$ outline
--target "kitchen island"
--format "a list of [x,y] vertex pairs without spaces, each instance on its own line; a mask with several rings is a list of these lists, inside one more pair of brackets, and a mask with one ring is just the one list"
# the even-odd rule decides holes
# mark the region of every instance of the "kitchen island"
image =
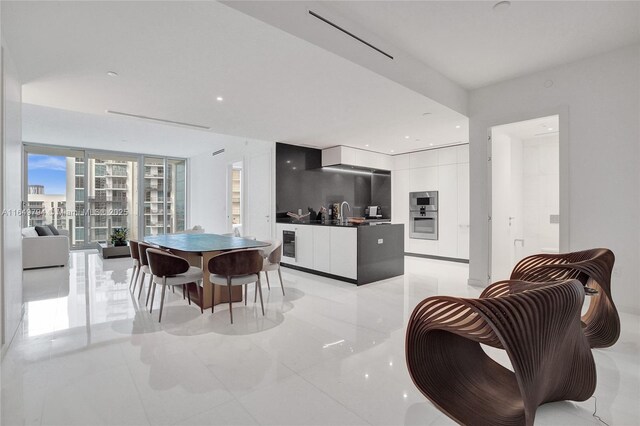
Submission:
[[281,265],[287,267],[360,285],[382,280],[404,274],[404,225],[385,222],[367,222],[360,224],[342,224],[334,222],[323,222],[315,221],[300,223],[279,221],[276,225],[278,239],[283,240],[283,255]]

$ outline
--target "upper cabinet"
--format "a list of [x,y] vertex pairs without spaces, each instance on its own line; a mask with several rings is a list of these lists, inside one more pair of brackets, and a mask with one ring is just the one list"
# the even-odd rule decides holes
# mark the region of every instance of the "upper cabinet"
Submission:
[[322,150],[322,167],[330,166],[343,165],[379,170],[384,170],[389,171],[393,169],[393,158],[389,155],[343,146],[339,146]]

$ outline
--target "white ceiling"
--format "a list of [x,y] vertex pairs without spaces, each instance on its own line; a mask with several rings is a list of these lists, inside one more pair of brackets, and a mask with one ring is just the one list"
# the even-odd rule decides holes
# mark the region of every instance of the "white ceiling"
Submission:
[[[418,93],[434,92],[439,83],[444,91],[433,98],[444,99],[451,94],[458,107],[467,93],[447,86],[447,77],[470,89],[596,54],[640,41],[640,1],[515,1],[506,11],[493,12],[493,1],[451,1],[303,2],[268,2],[269,15],[258,7],[262,2],[228,3],[231,7],[215,2],[2,2],[2,35],[24,82],[23,96],[26,103],[104,116],[106,109],[208,126],[214,133],[321,147],[346,145],[395,154],[446,144],[468,141],[468,118]],[[306,7],[315,7],[342,23],[353,23],[355,29],[398,54],[395,66],[384,58],[355,58],[370,51],[348,37],[309,18]],[[131,118],[109,119],[114,135],[125,134]],[[57,138],[75,130],[57,126]],[[119,73],[119,77],[107,77],[109,69]],[[260,17],[264,23],[235,9]],[[26,123],[38,123],[35,116]]]
[[505,134],[518,139],[523,140],[552,135],[558,135],[561,130],[559,127],[559,118],[558,114],[553,116],[543,117],[534,119],[492,127],[492,133],[494,134],[498,133]]
[[[102,115],[112,110],[208,126],[217,133],[322,147],[348,145],[388,153],[393,149],[396,153],[467,140],[468,120],[462,115],[398,84],[332,53],[216,2],[2,2],[2,28],[9,50],[24,83],[23,102],[64,110]],[[107,77],[108,70],[117,71],[118,77]],[[122,118],[112,123],[124,123],[131,119]],[[217,96],[225,97],[223,102],[216,101]]]
[[513,1],[508,9],[493,11],[494,1],[350,1],[322,2],[324,6],[331,9],[338,15],[358,23],[383,39],[402,49],[466,88],[473,89],[602,53],[640,41],[640,1]]

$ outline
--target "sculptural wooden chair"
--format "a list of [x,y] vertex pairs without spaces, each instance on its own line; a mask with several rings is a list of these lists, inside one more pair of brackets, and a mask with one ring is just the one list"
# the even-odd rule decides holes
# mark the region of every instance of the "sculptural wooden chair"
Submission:
[[[406,338],[406,361],[411,376],[418,389],[442,411],[460,424],[489,425],[533,425],[537,407],[547,402],[566,400],[584,401],[595,391],[596,377],[595,365],[586,337],[581,330],[580,313],[584,295],[582,284],[576,279],[494,298],[469,299],[440,296],[427,298],[416,307],[409,320]],[[480,343],[505,350],[512,364],[513,372],[494,361],[482,350]]]
[[[600,348],[612,346],[618,340],[620,333],[620,319],[611,294],[611,278],[615,257],[612,251],[603,248],[560,254],[537,254],[522,259],[514,268],[511,275],[511,279],[533,283],[537,286],[541,283],[555,282],[570,279],[577,279],[584,285],[585,291],[590,298],[588,310],[582,317],[584,332],[592,348]],[[523,286],[515,288],[509,288],[509,281],[494,284],[486,288],[481,297],[493,297],[522,290]]]

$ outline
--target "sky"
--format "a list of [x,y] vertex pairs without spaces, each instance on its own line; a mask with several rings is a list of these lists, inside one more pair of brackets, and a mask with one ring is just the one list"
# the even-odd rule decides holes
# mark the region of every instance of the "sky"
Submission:
[[45,194],[66,194],[66,157],[35,154],[28,154],[28,181],[29,185],[45,185]]

